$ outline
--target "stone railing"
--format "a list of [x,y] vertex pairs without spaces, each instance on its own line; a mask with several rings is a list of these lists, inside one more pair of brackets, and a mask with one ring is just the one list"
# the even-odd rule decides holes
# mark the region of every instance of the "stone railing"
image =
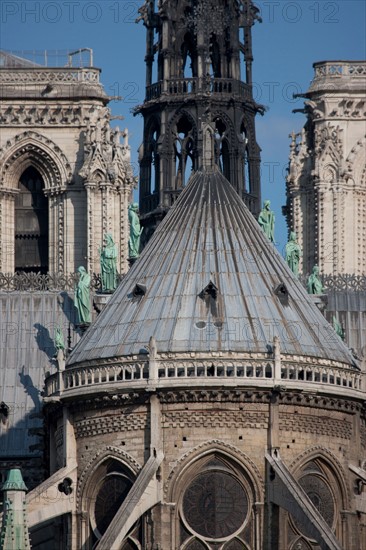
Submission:
[[313,65],[315,72],[314,80],[321,78],[328,77],[349,77],[353,78],[362,77],[366,77],[366,62],[355,62],[334,61],[332,62],[324,62],[316,63]]
[[158,98],[164,93],[171,95],[183,95],[201,93],[236,95],[242,98],[251,99],[251,87],[244,82],[232,79],[218,78],[175,78],[164,82],[162,81],[151,85],[146,88],[146,102]]
[[342,291],[346,290],[351,291],[357,291],[362,292],[366,291],[366,275],[360,275],[344,274],[342,275],[323,275],[322,280],[326,291],[329,290]]
[[[324,289],[324,294],[330,291],[341,291],[366,292],[366,275],[340,274],[338,275],[321,275],[320,278],[322,282]],[[309,275],[300,274],[298,278],[304,287],[307,288],[307,280]]]
[[[0,291],[31,291],[74,290],[78,280],[78,274],[72,273],[67,275],[60,273],[46,273],[48,274],[19,272],[13,273],[0,273]],[[341,275],[324,275],[321,277],[323,284],[325,293],[332,290],[337,291],[355,291],[362,292],[366,291],[366,275],[358,275],[345,274]],[[149,212],[158,207],[158,194],[154,194],[144,197],[142,212]],[[91,280],[91,290],[96,291],[101,288],[101,281],[100,274],[93,273]],[[167,202],[174,203],[181,190],[165,190],[168,197]],[[248,207],[254,206],[256,198],[252,195],[246,194],[244,200]],[[306,289],[307,283],[307,276],[300,275],[299,280]],[[118,275],[118,282],[122,281],[123,275]]]
[[84,83],[99,84],[100,69],[94,68],[69,68],[71,67],[49,69],[51,68],[38,68],[34,69],[24,68],[0,68],[0,84],[44,84],[46,85],[52,83]]
[[[9,292],[16,291],[73,291],[78,281],[79,277],[77,273],[72,273],[67,275],[60,273],[49,273],[45,274],[37,273],[18,272],[14,273],[0,273],[0,291],[5,291]],[[91,276],[91,290],[95,292],[101,289],[101,279],[100,274],[93,273]],[[119,273],[118,278],[118,282],[122,281],[123,275]]]
[[148,389],[154,387],[159,388],[182,387],[234,386],[239,387],[252,386],[269,388],[280,385],[289,389],[306,390],[316,392],[353,394],[363,398],[364,390],[363,373],[355,369],[330,365],[318,365],[309,363],[308,357],[305,363],[284,360],[280,365],[272,360],[233,360],[196,360],[157,360],[149,365],[149,361],[119,362],[107,365],[85,366],[75,366],[49,376],[45,383],[45,396],[50,397],[62,394],[72,396],[97,393],[101,391]]

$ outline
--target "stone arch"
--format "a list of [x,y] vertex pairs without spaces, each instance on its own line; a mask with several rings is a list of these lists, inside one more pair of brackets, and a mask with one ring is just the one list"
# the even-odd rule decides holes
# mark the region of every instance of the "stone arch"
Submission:
[[172,176],[174,183],[174,188],[179,189],[184,186],[187,180],[186,174],[187,164],[190,164],[192,170],[196,170],[197,160],[197,154],[196,150],[197,138],[197,130],[195,122],[192,116],[187,111],[180,111],[170,120],[168,138],[171,144],[168,149],[172,151],[173,171]]
[[358,141],[351,150],[347,158],[346,163],[346,168],[349,175],[353,180],[356,186],[366,187],[366,136],[358,140]]
[[148,172],[146,179],[148,181],[149,185],[147,190],[151,193],[159,191],[160,171],[160,151],[161,121],[157,116],[153,116],[149,120],[145,130],[146,132],[146,137],[145,141],[147,144],[147,149],[144,153],[144,163]]
[[[341,514],[342,510],[349,509],[350,503],[350,497],[348,484],[341,464],[331,451],[320,446],[314,446],[301,454],[293,461],[290,467],[296,479],[331,529],[334,529],[337,537],[341,542],[345,543],[343,530],[341,525],[342,521]],[[312,540],[300,524],[289,515],[288,520],[292,530],[300,536],[312,543]]]
[[[97,540],[102,536],[116,511],[127,496],[141,469],[140,465],[127,453],[117,447],[108,446],[97,452],[85,467],[78,481],[76,497],[76,508],[78,512],[79,532],[79,546],[83,548],[89,538]],[[132,543],[132,547],[139,547],[135,540],[127,537],[123,548]]]
[[196,78],[198,75],[198,59],[197,44],[193,33],[184,29],[177,37],[177,43],[180,44],[180,56],[181,62],[180,73],[180,77],[184,78],[185,76],[188,60],[190,58],[191,67],[190,65],[191,72],[191,76],[188,77]]
[[319,172],[320,170],[319,176],[320,180],[325,182],[329,184],[334,183],[337,181],[338,177],[338,170],[336,166],[334,164],[332,160],[328,161],[330,162],[324,162],[319,168]]
[[327,448],[320,446],[314,446],[301,453],[290,465],[290,469],[295,476],[306,464],[317,459],[323,460],[333,472],[340,486],[344,500],[344,505],[345,509],[348,509],[350,505],[350,496],[349,489],[344,470],[340,462],[334,454]]
[[64,269],[65,247],[65,237],[64,233],[65,217],[64,201],[67,184],[71,182],[73,174],[70,163],[59,147],[51,140],[34,131],[25,131],[8,140],[5,145],[0,151],[1,166],[0,171],[0,208],[7,212],[7,231],[1,231],[3,248],[8,252],[0,258],[0,271],[12,273],[15,267],[15,198],[19,193],[19,181],[22,175],[29,168],[35,169],[41,177],[43,186],[43,192],[48,198],[48,271],[55,273],[63,273]]
[[191,125],[193,130],[192,135],[193,138],[196,144],[197,140],[197,131],[196,122],[194,118],[189,111],[183,109],[176,112],[169,122],[168,130],[165,135],[165,141],[164,145],[167,147],[174,134],[175,129],[181,119],[186,118]]
[[225,126],[226,128],[226,136],[229,141],[230,146],[230,148],[234,142],[235,144],[235,129],[231,119],[230,118],[227,114],[219,110],[218,111],[214,111],[212,115],[213,124],[215,125],[216,121],[221,120]]
[[220,440],[214,439],[205,442],[193,448],[186,453],[178,460],[168,477],[164,487],[164,494],[167,501],[173,502],[175,488],[178,480],[197,460],[216,452],[228,458],[247,471],[253,485],[256,501],[260,502],[263,498],[264,492],[264,481],[258,469],[252,460],[244,453],[234,446],[226,443]]
[[101,465],[106,461],[110,459],[118,461],[131,471],[133,475],[137,476],[141,469],[141,465],[130,455],[118,447],[108,446],[97,452],[87,464],[79,477],[76,498],[76,509],[80,513],[83,509],[84,500],[87,494],[88,488]]
[[8,189],[16,189],[20,177],[27,167],[33,166],[38,170],[44,180],[46,193],[55,194],[65,191],[68,183],[72,181],[72,171],[70,163],[59,147],[51,140],[34,131],[27,131],[17,135],[6,143],[5,147],[0,150],[0,154],[2,158],[2,167],[0,173],[0,185]]
[[255,139],[254,128],[251,120],[244,114],[239,123],[237,130],[238,135],[241,136],[244,130],[248,141],[247,143],[249,152],[251,156],[259,154],[259,148],[257,144]]
[[[175,518],[178,534],[182,529],[184,533],[190,533],[192,544],[195,540],[206,541],[215,540],[223,543],[233,541],[242,535],[246,529],[250,528],[253,534],[253,540],[259,540],[260,535],[256,528],[254,519],[255,513],[255,503],[261,501],[263,497],[261,478],[255,466],[246,455],[234,447],[218,440],[212,440],[196,447],[181,457],[168,478],[165,488],[167,501],[176,503]],[[201,505],[207,507],[201,503],[208,498],[209,516],[201,510]],[[192,548],[189,543],[187,548]]]

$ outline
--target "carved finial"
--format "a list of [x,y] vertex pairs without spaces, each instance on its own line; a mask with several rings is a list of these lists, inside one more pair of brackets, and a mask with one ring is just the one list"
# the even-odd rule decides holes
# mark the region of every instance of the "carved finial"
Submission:
[[207,170],[212,170],[215,165],[215,130],[213,126],[210,122],[202,122],[203,146],[203,168]]
[[150,356],[150,360],[155,360],[157,357],[157,345],[156,340],[154,336],[151,336],[149,342],[148,348]]
[[280,341],[278,336],[275,336],[273,340],[273,355],[275,360],[279,359],[280,357]]

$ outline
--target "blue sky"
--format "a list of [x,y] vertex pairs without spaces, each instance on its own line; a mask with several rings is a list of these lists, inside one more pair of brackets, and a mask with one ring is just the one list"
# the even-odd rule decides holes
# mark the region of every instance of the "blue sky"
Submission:
[[[366,3],[362,0],[296,0],[257,0],[263,22],[254,26],[253,35],[254,64],[253,68],[254,90],[257,101],[268,108],[266,115],[257,117],[257,140],[262,149],[262,197],[271,199],[276,215],[276,239],[281,252],[287,238],[285,223],[280,207],[285,203],[285,177],[289,148],[288,134],[293,130],[299,131],[304,123],[304,115],[291,113],[293,109],[302,108],[302,99],[292,100],[292,93],[306,92],[313,75],[312,62],[326,60],[355,60],[366,59],[365,29],[366,25]],[[0,48],[14,51],[73,50],[83,47],[93,48],[94,54],[94,65],[102,69],[101,79],[107,92],[113,96],[124,96],[122,101],[111,101],[112,114],[124,116],[124,121],[117,121],[118,126],[129,128],[132,159],[137,172],[137,151],[142,135],[142,119],[131,115],[131,109],[144,100],[145,56],[145,30],[142,24],[134,24],[142,0],[56,0],[2,0],[0,7]]]

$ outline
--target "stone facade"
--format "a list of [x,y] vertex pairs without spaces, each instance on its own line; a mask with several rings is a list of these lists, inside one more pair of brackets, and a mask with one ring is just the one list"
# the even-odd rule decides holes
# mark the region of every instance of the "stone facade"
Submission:
[[[299,381],[292,383],[282,377],[282,388],[268,378],[269,387],[265,390],[259,380],[239,379],[219,377],[220,385],[215,389],[215,378],[190,377],[188,390],[182,377],[164,381],[146,380],[143,389],[138,379],[122,382],[105,382],[105,391],[87,384],[82,393],[74,386],[64,391],[62,399],[68,410],[67,417],[74,428],[67,441],[66,464],[75,451],[78,465],[78,482],[69,501],[69,510],[75,514],[74,548],[90,549],[101,539],[97,548],[159,548],[163,550],[200,548],[295,549],[301,544],[303,548],[335,548],[353,550],[366,548],[363,519],[365,511],[362,494],[356,489],[358,476],[349,469],[366,451],[360,432],[363,421],[362,392],[343,386],[342,398],[331,384]],[[314,542],[309,520],[304,520],[293,497],[289,501],[284,489],[277,491],[281,507],[275,528],[269,517],[268,493],[272,474],[264,456],[267,446],[280,452],[281,461],[319,510],[339,542],[339,546]],[[111,481],[126,477],[136,486],[143,481],[143,470],[154,455],[159,459],[159,467],[150,479],[155,490],[146,491],[134,505],[134,520],[127,516],[126,536],[118,543],[118,530],[113,533],[117,541],[108,547],[104,539],[103,514],[113,519],[102,497],[107,490],[110,499],[116,498],[115,514],[118,510],[118,491],[113,492]],[[222,508],[210,522],[211,509],[199,496],[212,478],[224,492]],[[65,431],[65,414],[57,403],[49,403],[47,420]],[[30,494],[30,518],[38,507]],[[240,499],[240,512],[235,506],[234,498]],[[47,388],[53,391],[50,379]],[[65,450],[60,449],[60,456],[64,456]],[[203,514],[205,521],[197,521]],[[278,538],[273,538],[278,528]]]
[[366,273],[366,135],[365,131],[366,105],[364,91],[366,87],[366,62],[335,61],[314,63],[315,75],[308,91],[304,96],[306,98],[304,111],[307,116],[307,121],[301,133],[292,135],[289,170],[287,181],[287,202],[286,211],[289,230],[296,231],[303,253],[300,269],[305,273],[310,273],[314,264],[318,264],[322,273],[335,275],[346,274],[362,275]]
[[[63,67],[55,68],[32,66],[25,62],[23,67],[14,67],[10,55],[0,70],[1,123],[0,150],[0,272],[13,273],[15,269],[67,274],[75,271],[79,265],[85,265],[88,271],[100,272],[98,251],[107,232],[112,233],[119,250],[118,272],[124,273],[127,268],[127,246],[128,236],[127,207],[134,182],[131,170],[127,132],[110,128],[111,114],[107,106],[109,100],[99,81],[100,70],[92,67],[84,68]],[[120,134],[125,138],[120,145]],[[33,187],[38,182],[38,188]]]
[[345,333],[345,340],[363,361],[364,369],[366,364],[366,319],[365,306],[366,282],[366,103],[364,90],[366,86],[366,63],[361,61],[328,61],[314,64],[315,76],[305,96],[305,106],[303,110],[308,119],[301,133],[291,135],[289,171],[287,179],[287,204],[285,208],[289,231],[295,231],[303,253],[300,262],[300,270],[305,275],[311,273],[313,266],[317,263],[324,278],[328,302],[325,314],[331,325],[335,316]]

